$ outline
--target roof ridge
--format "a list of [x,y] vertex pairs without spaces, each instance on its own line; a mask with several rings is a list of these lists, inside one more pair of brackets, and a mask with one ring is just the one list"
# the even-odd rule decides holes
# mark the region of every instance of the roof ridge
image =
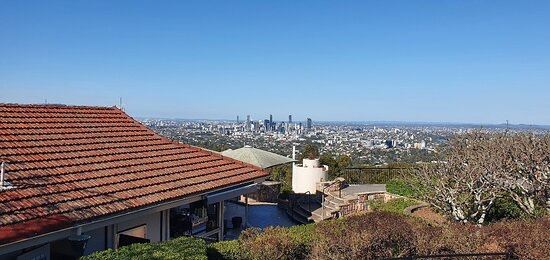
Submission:
[[101,106],[85,105],[81,105],[59,104],[48,104],[26,103],[0,103],[0,107],[18,107],[27,108],[31,107],[42,108],[77,108],[84,109],[100,109],[111,110],[116,109],[120,110],[118,107],[114,106]]

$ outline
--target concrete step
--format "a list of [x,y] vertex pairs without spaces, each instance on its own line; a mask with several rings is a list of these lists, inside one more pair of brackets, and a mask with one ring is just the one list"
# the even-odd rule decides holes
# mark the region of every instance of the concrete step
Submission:
[[340,208],[341,204],[337,204],[331,201],[325,201],[325,208],[328,208],[334,211],[338,211]]
[[324,211],[324,217],[323,214],[323,209],[321,208],[314,210],[312,213],[311,219],[315,222],[319,222],[323,220],[329,219],[333,217],[332,213],[334,212],[329,209],[325,208]]
[[332,194],[328,194],[325,198],[326,201],[330,201],[336,204],[345,204],[346,202],[346,200],[345,199],[334,196]]

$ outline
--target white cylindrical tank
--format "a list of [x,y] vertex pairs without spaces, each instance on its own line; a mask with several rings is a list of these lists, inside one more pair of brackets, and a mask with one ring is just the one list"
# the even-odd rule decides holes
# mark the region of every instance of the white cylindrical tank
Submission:
[[296,164],[293,166],[292,179],[292,188],[295,193],[304,193],[309,192],[314,195],[316,192],[317,183],[327,180],[328,174],[328,166],[322,165],[319,163],[319,159],[304,159],[302,164]]

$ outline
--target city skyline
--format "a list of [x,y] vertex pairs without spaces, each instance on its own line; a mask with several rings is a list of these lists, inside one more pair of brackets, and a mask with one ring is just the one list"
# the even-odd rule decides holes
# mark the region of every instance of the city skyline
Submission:
[[[433,122],[411,121],[399,121],[377,120],[315,120],[309,117],[301,118],[297,118],[292,115],[292,123],[306,123],[308,118],[313,120],[313,124],[318,123],[324,124],[331,123],[340,123],[345,124],[349,123],[354,124],[369,124],[392,125],[396,124],[411,125],[451,125],[475,127],[494,126],[504,127],[508,125],[511,127],[538,127],[549,128],[550,124],[527,124],[519,122],[510,122],[508,119],[503,122],[490,123],[484,122]],[[237,120],[229,118],[195,118],[173,117],[148,117],[136,116],[136,118],[143,119],[173,120],[194,121],[214,121],[237,122]],[[257,122],[267,120],[269,121],[269,116],[254,118],[250,115],[250,122]],[[288,120],[278,119],[280,117],[273,117],[273,122],[278,123],[288,123]],[[243,117],[239,116],[241,119],[237,123],[246,124],[246,119],[242,120]]]

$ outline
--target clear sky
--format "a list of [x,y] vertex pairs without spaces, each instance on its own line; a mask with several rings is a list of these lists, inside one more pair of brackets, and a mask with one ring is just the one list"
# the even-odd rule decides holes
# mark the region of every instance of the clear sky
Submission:
[[262,119],[273,113],[275,120],[284,120],[290,112],[297,120],[369,120],[441,122],[501,123],[508,119],[511,123],[550,124],[550,1],[239,1],[40,1],[0,0],[0,103],[56,103],[96,105],[117,105],[120,96],[127,111],[134,116],[229,119],[250,114],[255,119]]

